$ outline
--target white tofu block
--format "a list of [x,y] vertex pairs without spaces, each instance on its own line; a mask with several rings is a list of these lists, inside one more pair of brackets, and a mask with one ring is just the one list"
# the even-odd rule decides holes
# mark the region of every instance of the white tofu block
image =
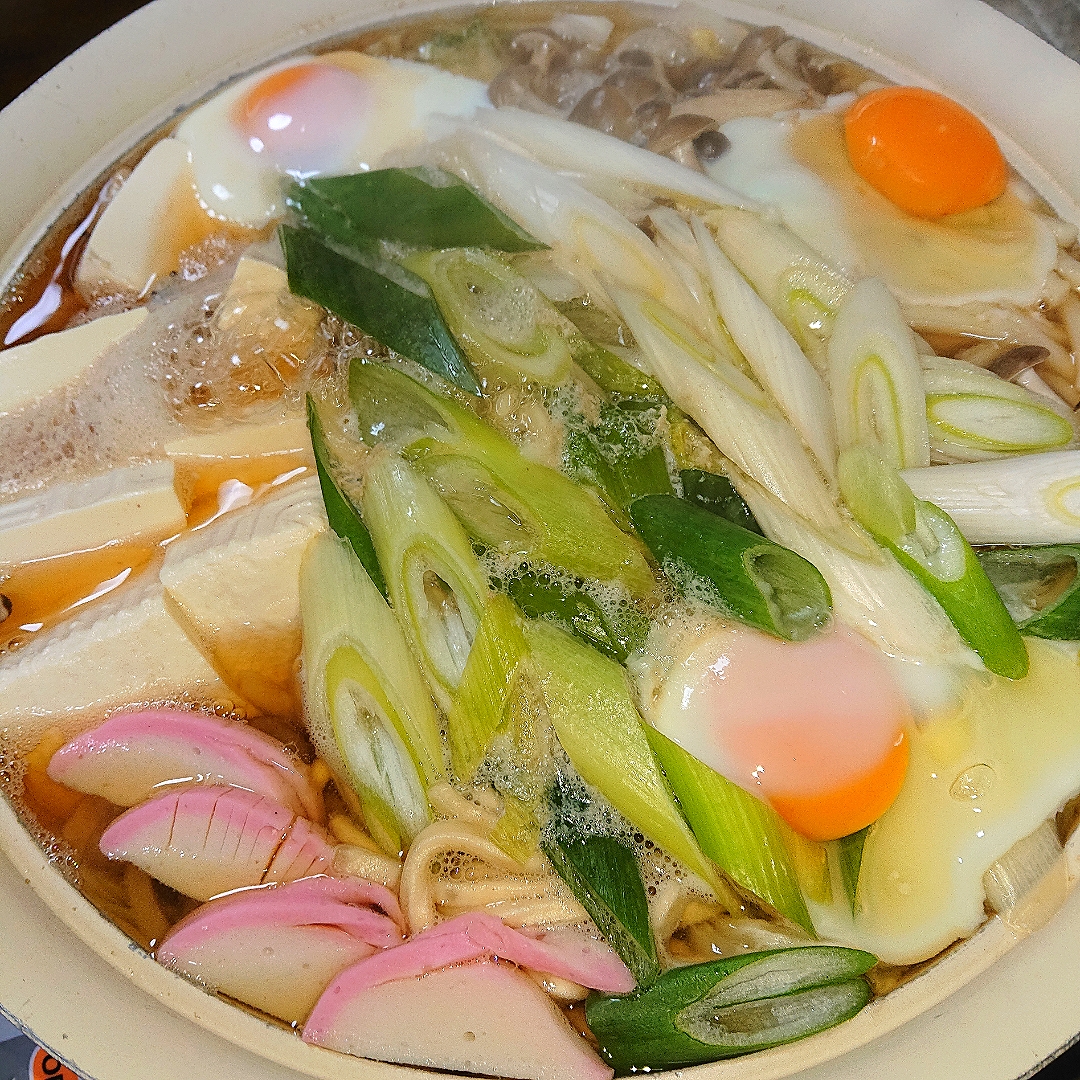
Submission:
[[109,710],[128,705],[186,699],[245,710],[247,705],[229,689],[166,609],[163,587],[152,575],[109,598],[86,608],[81,614],[33,639],[20,649],[0,658],[0,729],[27,743],[47,727],[84,712],[96,719]]
[[0,416],[30,404],[76,380],[86,373],[99,358],[141,324],[147,316],[146,308],[137,308],[120,314],[105,316],[73,328],[46,335],[24,345],[18,345],[0,352]]
[[298,417],[267,424],[232,425],[223,431],[211,434],[191,436],[165,444],[165,453],[176,469],[176,486],[182,497],[190,498],[196,490],[211,490],[225,480],[236,479],[253,486],[303,466],[314,469],[315,463],[306,421]]
[[272,715],[288,714],[297,708],[296,668],[301,644],[299,593],[299,565],[308,542],[328,526],[316,478],[297,481],[180,539],[169,547],[160,575],[171,606],[181,624],[225,679],[243,698]]
[[146,154],[105,209],[92,232],[74,277],[76,286],[85,296],[118,291],[145,295],[157,281],[178,269],[180,254],[221,226],[199,204],[188,146],[176,138],[162,139]]
[[96,548],[113,541],[143,540],[152,543],[180,532],[186,526],[186,515],[173,487],[174,467],[170,461],[116,469],[84,481],[57,485],[43,492],[0,507],[0,567]]
[[218,325],[225,329],[244,322],[254,322],[261,318],[273,318],[276,313],[279,297],[289,296],[288,278],[285,269],[260,259],[245,255],[239,260],[232,280],[217,309],[216,317]]

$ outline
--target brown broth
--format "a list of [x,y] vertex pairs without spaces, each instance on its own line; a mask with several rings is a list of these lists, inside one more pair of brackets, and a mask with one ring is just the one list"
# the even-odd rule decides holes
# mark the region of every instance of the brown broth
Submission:
[[99,548],[21,564],[0,580],[0,591],[11,604],[10,614],[0,625],[0,656],[23,643],[35,634],[49,629],[84,606],[108,595],[142,573],[154,560],[159,550],[158,545],[131,543],[110,543]]

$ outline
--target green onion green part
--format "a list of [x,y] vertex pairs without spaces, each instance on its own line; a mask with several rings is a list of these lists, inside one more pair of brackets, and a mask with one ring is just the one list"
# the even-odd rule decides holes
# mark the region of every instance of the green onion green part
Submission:
[[702,851],[735,881],[810,933],[816,933],[800,888],[795,867],[789,855],[778,815],[766,804],[714,771],[657,730],[647,726],[644,731]]
[[762,535],[762,531],[746,503],[738,493],[727,477],[696,469],[681,469],[679,475],[683,490],[683,497],[690,502],[721,517],[746,530]]
[[456,176],[434,167],[379,169],[353,175],[312,178],[288,188],[287,201],[311,226],[341,244],[349,246],[371,246],[382,240],[413,247],[434,249],[472,247],[512,252],[530,251],[546,247]]
[[634,526],[655,557],[678,577],[692,576],[683,586],[692,588],[699,580],[707,584],[704,596],[727,614],[774,635],[789,640],[805,640],[825,625],[831,613],[831,597],[827,584],[815,567],[797,554],[708,511],[673,496],[653,495],[637,500],[630,509]]
[[320,304],[394,351],[410,359],[468,393],[480,395],[477,380],[453,338],[426,283],[402,267],[372,251],[338,249],[311,230],[282,226],[279,234],[285,255],[290,291]]
[[590,1029],[599,1042],[601,1055],[619,1074],[699,1064],[786,1043],[826,1029],[856,1014],[871,998],[870,988],[861,976],[877,962],[873,954],[834,946],[810,946],[769,952],[748,954],[667,970],[653,985],[619,997],[593,993],[587,1001],[586,1014]]
[[658,417],[656,409],[635,407],[628,403],[601,405],[598,424],[594,427],[573,429],[567,433],[565,458],[569,472],[577,478],[598,488],[606,503],[624,519],[632,502],[646,494],[673,494],[663,448],[655,433]]
[[856,908],[858,882],[865,842],[870,828],[870,825],[855,833],[835,841],[834,848],[840,872],[840,879],[853,916]]
[[613,836],[596,836],[583,839],[549,840],[542,844],[543,851],[593,920],[608,943],[625,962],[640,986],[649,986],[660,974],[655,943],[650,925],[648,904],[637,860],[629,848]]
[[930,502],[915,499],[904,481],[876,450],[859,446],[845,451],[838,462],[841,494],[854,516],[940,604],[962,638],[978,653],[990,671],[1011,679],[1022,678],[1028,671],[1028,654],[1017,627],[974,552],[949,515]]
[[307,400],[307,418],[322,495],[330,527],[338,535],[347,540],[366,571],[384,597],[388,597],[387,587],[380,568],[371,537],[358,508],[345,493],[333,477],[323,426],[313,399],[309,394]]
[[509,372],[547,386],[559,386],[569,375],[572,359],[567,337],[573,327],[533,285],[496,257],[474,248],[455,248],[419,253],[406,259],[404,265],[427,283],[456,341],[460,343],[474,365],[485,375],[498,376]]
[[634,704],[624,669],[545,620],[526,623],[526,636],[552,724],[561,746],[584,781],[597,789],[628,820],[684,866],[711,883],[716,872],[704,855],[679,811],[648,744],[643,723]]
[[493,737],[503,720],[521,661],[528,652],[520,616],[511,600],[496,592],[489,597],[447,719],[447,736],[454,776],[465,783],[470,781],[486,755]]
[[528,618],[550,618],[585,643],[620,663],[624,663],[630,653],[643,646],[648,629],[648,623],[644,616],[633,610],[622,614],[618,619],[610,619],[596,601],[586,592],[579,588],[564,586],[550,574],[524,567],[503,583],[502,587]]
[[385,365],[353,362],[350,371],[350,397],[357,412],[361,437],[374,443],[387,442],[403,447],[403,455],[428,478],[471,535],[486,546],[522,560],[533,558],[571,572],[576,577],[621,582],[635,596],[647,595],[656,585],[641,545],[614,525],[597,496],[559,472],[525,458],[514,443],[458,403],[432,392],[402,373]]
[[1021,631],[1026,635],[1063,640],[1080,640],[1080,545],[1053,545],[1027,548],[991,548],[976,552],[978,559]]

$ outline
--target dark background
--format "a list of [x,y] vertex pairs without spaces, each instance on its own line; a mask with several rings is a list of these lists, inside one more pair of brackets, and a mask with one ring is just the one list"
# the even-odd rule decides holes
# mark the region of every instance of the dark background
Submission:
[[[62,59],[92,37],[143,5],[143,0],[0,0],[0,107],[6,104]],[[991,0],[994,6],[1080,62],[1080,0]],[[1080,1080],[1080,1044],[1037,1074],[1038,1080]],[[979,1080],[975,1077],[957,1077],[957,1080]]]

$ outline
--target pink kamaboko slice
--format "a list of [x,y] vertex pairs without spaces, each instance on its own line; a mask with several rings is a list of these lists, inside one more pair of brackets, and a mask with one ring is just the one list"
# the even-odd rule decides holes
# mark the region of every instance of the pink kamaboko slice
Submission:
[[132,862],[158,880],[195,900],[208,900],[224,892],[274,881],[285,881],[329,872],[334,851],[325,830],[267,797],[241,789],[200,785],[160,795],[120,815],[103,834],[99,848],[108,858]]
[[209,990],[221,992],[290,1023],[302,1023],[326,987],[340,971],[380,950],[399,945],[404,937],[396,898],[385,887],[359,880],[340,880],[321,876],[233,893],[205,904],[175,926],[157,948],[155,957],[165,966],[194,979]]
[[63,746],[52,758],[47,771],[52,779],[72,789],[100,796],[120,806],[134,806],[164,787],[201,783],[246,789],[271,798],[300,815],[317,821],[323,818],[321,794],[310,781],[307,767],[278,741],[252,727],[209,714],[171,709],[159,709],[117,714]]
[[624,993],[634,989],[636,983],[628,968],[605,943],[575,931],[556,931],[534,936],[507,926],[498,918],[485,912],[469,912],[425,930],[394,950],[374,956],[345,971],[329,989],[327,993],[351,995],[389,981],[412,978],[443,967],[485,958],[499,958],[538,972],[567,979],[593,989],[611,993]]
[[[335,992],[341,980],[336,980],[317,1003],[303,1031],[304,1041],[358,1056],[462,1072],[528,1080],[610,1080],[613,1073],[566,1021],[546,993],[526,974],[511,965],[489,959],[471,962],[348,992]],[[358,968],[408,947],[403,946],[360,962]]]

